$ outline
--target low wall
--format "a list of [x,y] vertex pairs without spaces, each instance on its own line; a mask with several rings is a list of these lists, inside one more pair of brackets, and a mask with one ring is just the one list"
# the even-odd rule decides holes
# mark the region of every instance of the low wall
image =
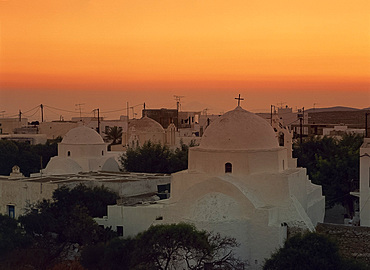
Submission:
[[338,244],[340,254],[344,257],[349,259],[353,259],[361,261],[365,263],[370,267],[370,227],[352,226],[339,225],[339,224],[318,223],[316,230],[317,233],[323,234],[334,240]]

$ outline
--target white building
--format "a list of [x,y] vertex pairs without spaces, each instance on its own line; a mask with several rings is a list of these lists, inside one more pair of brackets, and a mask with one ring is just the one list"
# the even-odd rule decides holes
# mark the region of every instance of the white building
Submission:
[[154,224],[186,222],[194,224],[198,229],[219,232],[223,235],[234,237],[240,244],[236,254],[247,263],[250,269],[260,269],[265,259],[283,243],[287,235],[287,226],[313,230],[317,222],[322,222],[324,217],[325,203],[321,187],[311,183],[304,168],[297,168],[295,159],[291,158],[290,151],[285,147],[280,147],[274,131],[267,121],[237,106],[237,108],[216,119],[206,130],[199,147],[189,148],[189,169],[172,175],[170,199],[148,205],[126,206],[117,205],[108,207],[108,218],[96,219],[99,224],[123,231],[123,236],[133,236]]
[[332,136],[337,138],[340,139],[343,135],[348,134],[352,134],[365,135],[365,129],[360,129],[348,128],[348,126],[344,125],[336,125],[333,127],[324,127],[323,130],[323,136]]
[[119,171],[118,159],[119,153],[117,152],[107,152],[107,146],[108,144],[104,142],[101,136],[94,130],[85,126],[80,126],[69,131],[64,137],[61,143],[58,144],[58,156],[51,158],[51,159],[42,173],[47,175],[68,174],[73,174],[81,172],[100,171]]
[[17,218],[25,213],[30,206],[44,199],[52,199],[53,192],[58,188],[62,186],[73,188],[78,185],[82,184],[88,187],[103,186],[109,190],[117,192],[119,197],[129,199],[136,196],[140,198],[145,194],[153,195],[158,193],[158,186],[165,186],[170,184],[170,176],[163,174],[157,174],[110,172],[94,172],[73,174],[53,175],[50,176],[46,175],[25,177],[21,174],[18,166],[14,166],[13,171],[10,176],[0,176],[0,214],[8,215]]
[[28,122],[27,118],[20,118],[22,119],[16,118],[0,118],[0,134],[13,134],[15,129],[25,127],[23,126],[27,126]]
[[360,211],[360,226],[370,226],[370,138],[364,138],[364,142],[360,149],[360,207],[359,205]]
[[45,134],[48,140],[49,139],[55,139],[58,137],[64,137],[70,130],[79,126],[81,124],[76,121],[52,121],[50,122],[40,122],[39,125],[39,133],[41,134]]

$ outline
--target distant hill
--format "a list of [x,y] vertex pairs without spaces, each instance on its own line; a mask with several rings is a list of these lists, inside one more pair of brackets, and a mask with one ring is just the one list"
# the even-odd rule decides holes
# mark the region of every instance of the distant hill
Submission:
[[[305,112],[312,113],[326,112],[343,111],[360,111],[361,109],[354,108],[350,107],[336,106],[337,107],[320,108],[313,108],[306,110],[305,111]],[[368,107],[367,109],[363,109],[365,110],[369,109]]]

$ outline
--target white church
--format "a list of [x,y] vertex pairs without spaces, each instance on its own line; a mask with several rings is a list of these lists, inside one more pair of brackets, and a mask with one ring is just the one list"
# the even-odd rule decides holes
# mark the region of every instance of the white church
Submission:
[[80,172],[89,172],[104,171],[119,172],[118,153],[110,152],[107,151],[108,144],[104,142],[101,136],[94,130],[86,126],[80,126],[70,130],[63,138],[63,140],[58,145],[58,156],[52,157],[44,170],[42,170],[42,174],[47,175],[53,175],[76,174]]
[[246,269],[260,269],[267,257],[284,243],[287,236],[287,228],[291,227],[313,231],[317,222],[323,222],[325,209],[325,200],[320,186],[312,184],[307,175],[305,168],[297,168],[296,161],[291,155],[291,138],[285,135],[286,146],[279,146],[276,134],[267,121],[239,106],[226,113],[213,122],[206,130],[198,147],[190,148],[189,153],[188,169],[172,175],[170,198],[158,201],[154,204],[130,206],[117,205],[108,207],[108,217],[95,220],[100,224],[122,232],[123,236],[133,236],[155,224],[185,222],[194,224],[197,228],[220,233],[225,236],[235,237],[240,244],[235,254],[246,263]]

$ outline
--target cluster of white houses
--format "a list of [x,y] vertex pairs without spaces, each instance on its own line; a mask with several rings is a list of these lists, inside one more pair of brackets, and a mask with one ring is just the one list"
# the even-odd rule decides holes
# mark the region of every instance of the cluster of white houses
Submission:
[[[222,235],[235,237],[240,244],[235,253],[253,269],[260,269],[265,259],[283,243],[287,236],[287,227],[297,227],[303,230],[313,230],[318,222],[323,222],[325,211],[325,199],[322,195],[321,186],[312,184],[307,175],[306,169],[297,167],[296,161],[292,156],[292,136],[290,131],[277,120],[268,121],[238,106],[233,110],[216,117],[212,121],[189,115],[186,125],[199,125],[199,134],[178,130],[178,120],[170,120],[166,128],[145,114],[142,118],[128,121],[126,127],[123,126],[122,147],[141,145],[147,140],[175,146],[182,137],[197,138],[200,145],[189,149],[188,169],[171,175],[127,173],[119,171],[119,151],[107,151],[107,145],[96,131],[90,127],[77,125],[63,134],[63,139],[58,147],[58,156],[52,158],[45,169],[29,178],[24,178],[16,166],[11,176],[0,177],[0,212],[16,217],[23,213],[28,206],[43,198],[50,198],[54,190],[63,185],[74,186],[81,183],[91,186],[102,185],[118,192],[123,199],[116,205],[108,206],[108,216],[101,218],[96,218],[97,224],[117,230],[122,236],[133,236],[155,224],[186,222],[194,224],[197,228],[221,233]],[[370,226],[370,141],[366,138],[361,150],[361,194],[360,204],[362,225]],[[127,198],[149,194],[147,202],[137,204]]]

